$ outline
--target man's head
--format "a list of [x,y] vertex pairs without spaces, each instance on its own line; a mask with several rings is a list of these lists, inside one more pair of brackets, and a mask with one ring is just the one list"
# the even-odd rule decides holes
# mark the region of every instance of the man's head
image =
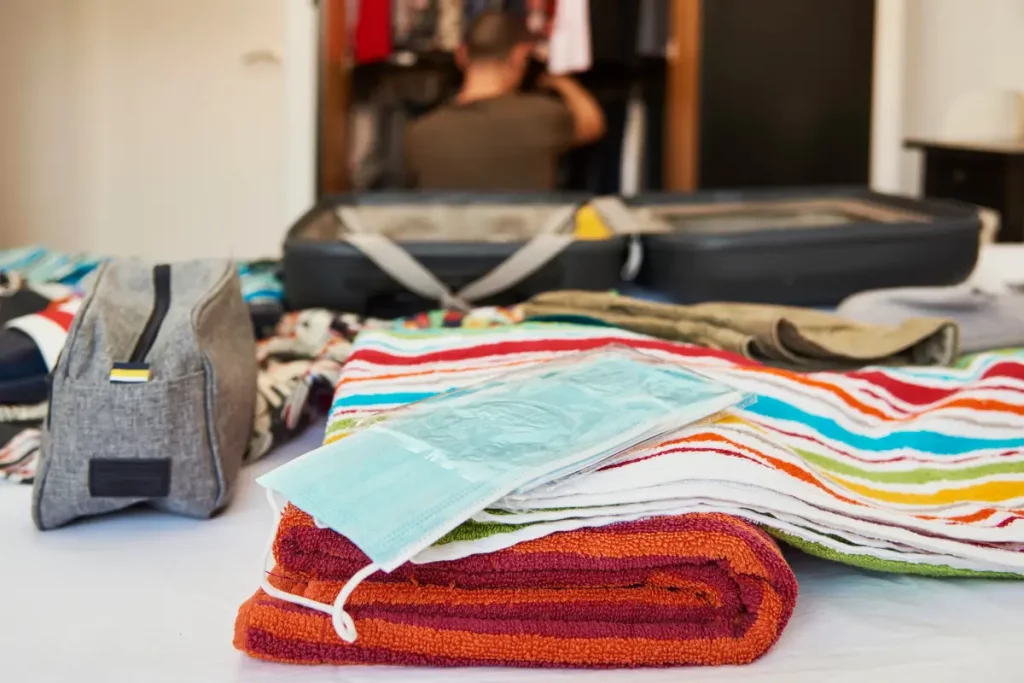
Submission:
[[519,86],[526,72],[537,37],[529,31],[524,19],[518,15],[489,10],[478,16],[472,24],[458,53],[459,65],[468,72],[475,70],[486,70],[502,80],[502,84],[509,90],[513,90]]

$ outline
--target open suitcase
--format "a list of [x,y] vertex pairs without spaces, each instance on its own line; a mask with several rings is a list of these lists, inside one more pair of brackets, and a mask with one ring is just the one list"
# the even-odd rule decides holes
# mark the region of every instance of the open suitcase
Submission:
[[285,240],[283,264],[286,300],[293,309],[319,307],[380,317],[396,317],[439,306],[462,308],[477,305],[508,305],[518,303],[540,292],[559,289],[603,290],[618,287],[629,237],[618,233],[601,240],[576,239],[576,213],[589,202],[589,196],[572,194],[384,193],[336,195],[322,200],[292,227]]
[[643,233],[643,260],[636,284],[680,302],[737,301],[825,307],[836,305],[850,294],[871,289],[907,286],[936,286],[956,284],[970,276],[978,256],[981,223],[976,207],[949,201],[923,200],[884,195],[859,188],[818,188],[765,191],[722,191],[687,194],[647,194],[628,199],[631,215]]

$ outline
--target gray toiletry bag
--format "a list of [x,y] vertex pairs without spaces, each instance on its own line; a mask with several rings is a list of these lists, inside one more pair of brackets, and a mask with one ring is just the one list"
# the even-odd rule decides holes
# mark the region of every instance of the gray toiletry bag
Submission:
[[53,372],[49,413],[44,431],[41,460],[34,484],[33,517],[40,530],[52,529],[82,517],[114,511],[144,502],[163,511],[200,518],[210,517],[227,504],[251,433],[256,395],[257,371],[253,331],[234,264],[228,261],[201,261],[152,267],[135,261],[115,260],[100,267],[92,287],[70,329],[63,352]]

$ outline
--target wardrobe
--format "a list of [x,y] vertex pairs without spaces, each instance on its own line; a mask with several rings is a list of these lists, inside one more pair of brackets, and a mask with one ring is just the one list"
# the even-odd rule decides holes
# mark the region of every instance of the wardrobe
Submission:
[[[647,108],[646,157],[657,164],[656,172],[648,172],[643,190],[691,191],[695,190],[837,185],[868,185],[872,101],[875,0],[773,0],[663,0],[667,7],[667,43],[662,57],[645,67],[633,92],[642,92]],[[345,191],[354,187],[349,154],[352,135],[351,121],[358,97],[359,79],[353,77],[351,16],[352,0],[319,0],[320,36],[318,155],[318,185],[320,196]],[[589,0],[604,12],[612,2],[634,3],[638,0]],[[580,74],[585,83],[600,70],[595,63],[594,74]],[[619,141],[605,140],[605,148]]]

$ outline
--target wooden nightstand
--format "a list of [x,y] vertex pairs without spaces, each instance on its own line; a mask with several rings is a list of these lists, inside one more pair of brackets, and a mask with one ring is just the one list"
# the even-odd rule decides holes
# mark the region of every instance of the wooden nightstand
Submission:
[[908,139],[905,143],[906,148],[921,149],[924,153],[924,193],[925,197],[946,198],[969,202],[997,210],[1003,215],[998,240],[1004,242],[1024,242],[1024,141],[990,142],[961,142],[934,140]]

